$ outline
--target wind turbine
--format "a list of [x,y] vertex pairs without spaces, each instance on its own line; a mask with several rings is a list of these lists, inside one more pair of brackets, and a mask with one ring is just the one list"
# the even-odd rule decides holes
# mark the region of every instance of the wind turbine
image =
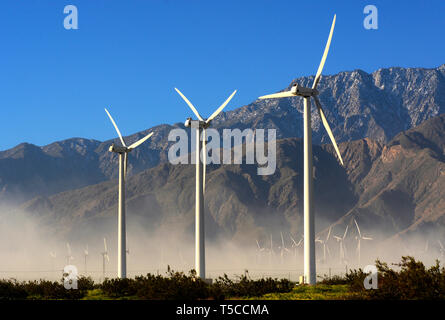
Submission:
[[284,254],[287,252],[289,252],[289,250],[285,245],[283,235],[281,231],[280,233],[282,242],[281,246],[279,246],[280,251],[281,263],[282,265],[284,262]]
[[302,244],[303,240],[303,238],[300,239],[298,243],[294,240],[294,239],[290,234],[291,241],[293,242],[291,247],[294,248],[295,248],[294,251],[294,256],[296,260],[297,257],[297,251],[301,244]]
[[323,247],[323,262],[326,263],[326,254],[327,252],[330,256],[330,251],[328,246],[327,243],[329,240],[331,232],[332,227],[330,227],[327,236],[325,240],[324,240],[317,238],[316,241],[317,242],[321,243]]
[[261,262],[261,258],[262,254],[265,250],[265,248],[261,247],[258,241],[259,240],[256,240],[257,248],[257,263],[259,264]]
[[106,259],[109,263],[109,259],[107,245],[106,238],[104,238],[104,252],[101,253],[103,260],[103,277],[105,280],[105,275]]
[[293,85],[290,91],[267,95],[259,97],[259,99],[281,98],[286,97],[302,96],[304,99],[304,278],[306,283],[312,284],[316,283],[315,239],[314,215],[313,210],[313,178],[312,147],[311,116],[310,98],[312,97],[316,103],[317,109],[323,124],[333,144],[335,150],[342,165],[343,161],[337,145],[318,98],[319,93],[316,88],[320,80],[321,74],[328,54],[336,19],[335,14],[331,27],[330,32],[320,64],[313,83],[312,88],[303,87],[297,84]]
[[343,237],[335,236],[333,237],[339,242],[340,246],[340,251],[339,255],[340,257],[340,261],[341,263],[345,261],[346,257],[346,248],[344,244],[344,241],[346,237],[348,229],[348,225],[347,224]]
[[67,248],[67,257],[66,255],[67,261],[67,265],[70,265],[70,261],[74,259],[74,257],[72,255],[71,248],[69,243],[66,244]]
[[[188,118],[185,122],[185,127],[190,127],[196,130],[196,175],[195,222],[195,268],[197,273],[200,278],[205,279],[205,240],[204,217],[204,196],[205,186],[206,164],[206,159],[207,155],[206,150],[206,135],[205,131],[210,125],[212,120],[221,112],[234,96],[236,92],[236,89],[229,97],[208,119],[204,119],[198,112],[196,108],[192,104],[176,87],[175,89],[177,92],[183,99],[197,117],[199,120],[192,120],[192,118]],[[203,163],[201,167],[200,158],[201,150],[203,155],[202,159]]]
[[355,224],[357,228],[359,236],[357,237],[356,238],[358,242],[357,247],[358,256],[359,266],[361,263],[361,240],[373,240],[373,238],[369,237],[362,236],[360,229],[356,220],[354,219]]
[[85,259],[84,263],[85,263],[84,267],[85,271],[85,276],[87,273],[87,258],[89,254],[88,247],[88,243],[84,251],[84,259]]
[[56,252],[51,251],[49,254],[52,259],[51,262],[52,260],[52,272],[56,271],[54,270],[55,268],[55,262],[57,255],[56,257]]
[[274,254],[273,245],[272,234],[270,234],[270,247],[268,251],[269,251],[269,265],[271,265],[273,256]]
[[120,154],[119,155],[119,189],[118,212],[118,278],[126,278],[126,228],[125,205],[125,181],[127,169],[127,165],[128,153],[130,152],[144,142],[153,135],[153,131],[143,138],[139,140],[127,147],[119,129],[107,109],[105,110],[119,136],[122,146],[116,146],[113,142],[108,151]]
[[[440,250],[441,257],[443,260],[445,253],[445,249],[441,241],[439,239],[438,242],[440,247],[439,251]],[[442,262],[443,264],[443,261]]]

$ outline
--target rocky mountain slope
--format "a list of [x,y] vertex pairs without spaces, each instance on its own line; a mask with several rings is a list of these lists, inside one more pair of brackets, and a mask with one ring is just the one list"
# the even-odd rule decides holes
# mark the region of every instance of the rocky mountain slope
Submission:
[[[345,163],[344,168],[338,163],[331,145],[314,146],[315,207],[317,232],[322,236],[332,225],[334,234],[342,234],[346,225],[350,225],[350,237],[356,233],[352,219],[357,220],[364,231],[372,232],[376,240],[383,240],[401,233],[419,231],[421,226],[430,225],[445,228],[445,138],[445,113],[426,121],[419,126],[400,133],[386,144],[367,138],[339,144]],[[257,238],[266,240],[270,233],[288,232],[302,234],[303,180],[302,158],[303,150],[301,138],[288,138],[277,141],[277,171],[271,176],[257,176],[256,165],[209,165],[206,187],[206,222],[209,238],[225,237],[241,243],[248,243]],[[184,232],[192,233],[194,217],[194,166],[163,163],[130,177],[127,186],[128,221],[142,226],[148,232],[163,225],[173,226]],[[23,209],[39,217],[45,223],[52,223],[59,233],[85,233],[107,223],[116,224],[117,180],[112,180],[95,185],[46,197],[38,197],[26,203]]]
[[[337,141],[351,141],[366,138],[385,144],[400,132],[416,126],[428,119],[445,112],[445,64],[435,69],[413,68],[395,68],[381,69],[369,74],[360,70],[322,77],[319,87],[320,98]],[[0,201],[19,203],[40,195],[45,196],[101,182],[117,176],[117,158],[108,152],[108,146],[113,142],[119,143],[117,139],[103,142],[79,138],[73,138],[41,147],[25,143],[9,150],[0,152]],[[286,99],[260,100],[234,110],[223,113],[214,120],[213,127],[220,130],[224,128],[277,128],[277,138],[302,137],[302,113],[303,103],[300,97]],[[172,128],[179,127],[183,128],[182,123],[173,125],[162,125],[131,135],[125,139],[130,143],[138,139],[151,130],[156,134],[145,144],[133,151],[129,159],[129,174],[135,174],[166,161],[170,144],[167,139],[168,134]],[[313,137],[315,145],[329,142],[315,109],[313,109]],[[302,85],[310,86],[313,76],[295,79],[289,86],[296,82]],[[270,93],[265,87],[264,93]]]

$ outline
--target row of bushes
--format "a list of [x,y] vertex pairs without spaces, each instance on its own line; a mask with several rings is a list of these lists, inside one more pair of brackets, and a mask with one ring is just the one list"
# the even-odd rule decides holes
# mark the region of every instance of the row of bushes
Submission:
[[[223,299],[230,297],[259,297],[268,293],[281,293],[290,292],[295,285],[286,279],[276,279],[268,278],[257,280],[251,280],[247,273],[234,281],[226,275],[215,280],[211,285],[198,278],[193,270],[187,275],[181,272],[175,272],[169,269],[167,276],[149,274],[131,279],[108,279],[100,284],[95,284],[91,278],[82,277],[78,279],[78,290],[66,290],[61,282],[55,282],[44,280],[36,281],[20,282],[13,280],[0,280],[0,300],[5,299],[82,299],[89,290],[100,289],[104,295],[113,298],[127,298],[165,300]],[[364,299],[445,299],[445,268],[440,266],[439,261],[429,269],[421,262],[416,260],[412,257],[402,257],[401,263],[393,264],[398,270],[389,267],[387,263],[377,260],[376,265],[378,272],[378,290],[366,290],[363,285],[366,275],[361,269],[349,271],[344,277],[336,276],[322,280],[321,283],[330,285],[339,284],[347,285],[353,294],[351,298]]]
[[278,292],[288,292],[292,290],[293,285],[288,279],[276,279],[268,278],[257,280],[250,279],[247,274],[241,276],[235,281],[229,279],[227,275],[218,278],[212,284],[208,284],[196,276],[196,272],[193,270],[187,275],[181,272],[175,272],[168,269],[168,277],[156,276],[149,274],[131,279],[114,279],[106,280],[102,283],[101,288],[105,294],[111,297],[130,297],[132,296],[143,299],[170,300],[222,299],[229,297],[247,297],[260,296],[267,293]]
[[364,282],[366,275],[362,269],[355,270],[351,270],[343,277],[337,277],[327,278],[320,282],[327,284],[347,284],[352,292],[357,293],[356,298],[367,299],[398,300],[428,300],[445,299],[445,267],[441,268],[438,259],[434,265],[428,268],[421,262],[416,260],[411,256],[402,257],[401,262],[391,264],[399,270],[395,270],[386,263],[377,260],[375,264],[378,272],[378,288],[373,290],[366,290],[364,287]]
[[98,286],[94,284],[91,278],[81,277],[78,280],[78,290],[68,290],[64,288],[63,281],[60,282],[44,280],[23,282],[19,282],[15,280],[0,280],[0,300],[32,299],[80,299],[84,297],[88,291],[97,288]]
[[78,290],[65,290],[62,280],[61,282],[43,280],[37,281],[19,282],[15,280],[0,280],[0,300],[23,299],[82,299],[89,290],[100,289],[107,296],[113,298],[128,298],[162,300],[174,300],[223,299],[227,297],[245,297],[260,296],[267,293],[276,292],[287,292],[291,291],[293,284],[285,278],[281,280],[269,278],[257,280],[250,279],[247,274],[234,281],[226,275],[217,279],[210,285],[197,277],[193,269],[188,275],[168,269],[168,276],[147,274],[146,276],[139,276],[133,279],[107,279],[100,284],[95,284],[91,278],[82,277],[78,278]]

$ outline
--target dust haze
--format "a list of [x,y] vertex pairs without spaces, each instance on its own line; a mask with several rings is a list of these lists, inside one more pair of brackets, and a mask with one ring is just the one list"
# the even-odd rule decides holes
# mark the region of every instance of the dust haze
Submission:
[[[76,266],[80,275],[90,276],[96,281],[117,277],[117,207],[115,217],[91,226],[74,227],[70,230],[55,230],[56,227],[40,217],[14,208],[2,207],[0,211],[0,279],[35,280],[41,279],[58,280],[62,279],[63,267],[70,263]],[[254,279],[264,277],[287,278],[296,282],[303,273],[302,225],[292,228],[264,227],[246,231],[247,236],[240,239],[221,236],[212,237],[207,229],[206,242],[206,274],[208,278],[216,278],[225,274],[234,279],[248,271],[249,276]],[[428,266],[434,264],[436,259],[443,261],[443,250],[441,251],[439,241],[445,243],[440,234],[430,234],[426,237],[417,235],[403,238],[389,238],[375,230],[367,230],[365,226],[361,227],[362,236],[374,238],[371,240],[362,240],[360,260],[358,258],[356,228],[350,225],[342,250],[340,243],[334,236],[342,238],[346,227],[342,225],[334,225],[325,247],[320,241],[316,242],[317,273],[318,277],[344,274],[347,269],[363,268],[377,259],[390,263],[399,262],[402,255],[412,255]],[[172,270],[188,272],[194,268],[194,237],[193,220],[187,223],[171,221],[165,222],[161,225],[148,228],[135,217],[127,213],[127,272],[129,277],[150,273],[166,275],[168,265]],[[106,238],[110,261],[106,260],[104,269],[104,238]],[[327,233],[317,229],[317,235],[322,241],[326,239]],[[316,226],[328,226],[329,222],[316,220]],[[69,243],[73,259],[69,261],[67,243]],[[84,254],[88,245],[88,255]]]

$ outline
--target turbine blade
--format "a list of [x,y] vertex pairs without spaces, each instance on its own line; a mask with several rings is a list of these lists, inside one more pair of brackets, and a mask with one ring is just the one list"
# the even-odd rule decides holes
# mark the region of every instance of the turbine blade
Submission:
[[339,149],[329,125],[325,116],[324,112],[322,108],[319,100],[317,96],[313,96],[314,100],[315,100],[320,117],[324,126],[333,145],[339,159],[342,165],[344,165],[344,163],[340,153]]
[[354,220],[355,224],[357,228],[359,235],[360,238],[362,238],[359,226],[358,225],[358,224],[354,218]]
[[344,235],[342,239],[346,239],[345,238],[347,234],[348,229],[348,225],[347,225]]
[[208,123],[212,120],[223,110],[233,97],[237,91],[236,89],[217,110],[206,120],[206,123]]
[[196,109],[188,99],[176,88],[175,89],[178,93],[188,105],[196,116],[197,116],[200,121],[204,121],[203,119],[200,115]]
[[328,241],[330,236],[332,227],[330,227],[329,230],[327,237],[325,241],[326,243]]
[[329,248],[327,244],[326,245],[326,249],[328,253],[329,256],[331,256],[331,253]]
[[298,246],[296,242],[292,236],[290,234],[290,237],[295,246]]
[[132,149],[133,149],[137,147],[148,139],[153,135],[153,132],[149,133],[148,135],[132,144],[127,148]]
[[363,240],[373,240],[373,238],[369,237],[362,237]]
[[272,94],[261,96],[257,99],[268,99],[277,98],[292,97],[297,96],[290,91],[287,91],[285,92],[281,92],[273,94]]
[[335,25],[336,19],[336,15],[334,15],[333,21],[331,27],[330,32],[325,48],[319,67],[316,74],[312,88],[315,89],[317,86],[320,79],[321,74],[326,60],[328,54],[331,41]]
[[105,107],[105,110],[112,123],[114,127],[117,132],[123,146],[126,147],[126,145],[120,131],[119,130],[116,123],[115,122],[111,115]]
[[107,251],[107,247],[106,238],[104,238],[104,247],[106,253]]

